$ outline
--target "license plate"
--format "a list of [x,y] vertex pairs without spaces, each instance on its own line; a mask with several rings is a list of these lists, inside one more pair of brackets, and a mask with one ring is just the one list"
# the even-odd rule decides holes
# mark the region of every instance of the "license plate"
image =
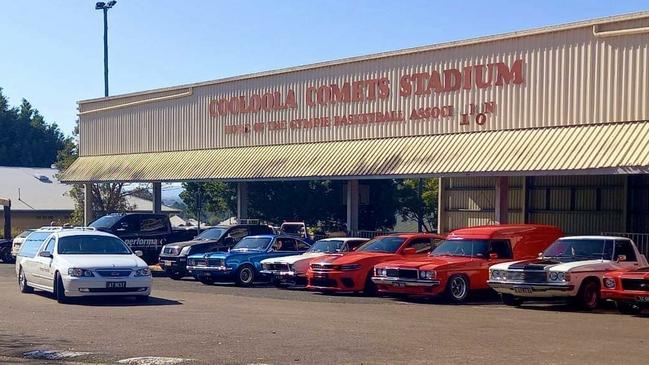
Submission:
[[126,282],[124,281],[120,282],[107,282],[106,284],[106,288],[112,289],[115,288],[126,288]]
[[172,261],[165,260],[163,261],[162,261],[165,266],[172,266]]
[[524,294],[532,294],[533,290],[532,287],[528,286],[514,286],[513,289],[515,293]]
[[398,288],[405,287],[405,283],[398,282],[394,282],[392,285],[395,287],[400,287]]
[[649,296],[639,296],[641,297],[637,297],[637,301],[640,302],[645,303],[649,303]]

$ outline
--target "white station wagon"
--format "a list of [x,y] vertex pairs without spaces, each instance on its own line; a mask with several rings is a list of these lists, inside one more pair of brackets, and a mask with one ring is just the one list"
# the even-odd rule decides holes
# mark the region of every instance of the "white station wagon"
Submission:
[[502,263],[490,266],[489,286],[500,293],[504,303],[508,305],[516,306],[527,300],[562,298],[571,298],[584,309],[593,309],[598,305],[603,274],[608,271],[628,270],[647,266],[647,260],[639,251],[632,240],[622,237],[594,236],[561,237],[545,250],[537,259]]
[[16,264],[16,271],[21,292],[28,293],[36,289],[52,292],[60,303],[64,303],[71,297],[96,296],[133,296],[139,301],[146,301],[150,295],[152,278],[147,264],[132,251],[122,240],[111,234],[92,230],[71,229],[52,232],[37,249],[25,253],[22,249]]

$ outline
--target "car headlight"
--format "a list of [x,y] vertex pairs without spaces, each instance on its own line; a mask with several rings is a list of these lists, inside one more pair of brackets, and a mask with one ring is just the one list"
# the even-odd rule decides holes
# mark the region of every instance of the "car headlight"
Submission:
[[68,275],[75,277],[94,277],[94,274],[90,270],[78,268],[72,268],[68,269]]
[[496,270],[492,270],[490,275],[491,279],[498,280],[506,280],[507,278],[507,273],[506,271]]
[[379,268],[375,269],[375,276],[386,276],[386,269],[382,268]]
[[187,264],[189,266],[195,266],[196,261],[193,259],[188,259]]
[[150,276],[151,274],[151,272],[149,268],[140,268],[135,271],[135,275],[133,275],[137,277],[144,276]]
[[191,246],[189,246],[182,248],[182,250],[180,251],[180,255],[183,256],[184,256],[188,255],[191,249]]
[[420,279],[429,280],[436,278],[436,271],[420,271],[419,273],[419,277]]
[[616,287],[616,283],[614,279],[610,278],[604,278],[603,280],[604,286],[608,289],[613,289]]
[[360,269],[362,265],[358,264],[345,264],[347,265],[342,265],[340,266],[340,270],[344,271],[348,271]]
[[558,277],[558,273],[553,271],[551,272],[549,272],[549,279],[552,281],[557,281]]

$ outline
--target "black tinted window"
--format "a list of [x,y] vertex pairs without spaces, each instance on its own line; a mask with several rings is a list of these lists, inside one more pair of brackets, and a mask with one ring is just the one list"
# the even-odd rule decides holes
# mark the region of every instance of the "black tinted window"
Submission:
[[491,241],[490,248],[490,254],[495,253],[499,259],[512,259],[512,254],[511,247],[509,241],[505,240],[495,240]]
[[58,253],[63,255],[68,254],[91,254],[95,255],[110,254],[128,254],[132,253],[129,249],[120,239],[107,236],[81,235],[77,236],[69,236],[59,238]]
[[236,227],[231,229],[227,234],[233,238],[235,242],[238,242],[243,238],[249,235],[250,235],[249,231],[247,227]]
[[617,260],[620,255],[626,256],[626,261],[637,261],[636,255],[634,250],[630,241],[626,240],[619,240],[615,242],[615,253],[614,260]]
[[297,247],[298,251],[302,251],[307,250],[311,247],[308,244],[302,241],[297,241]]

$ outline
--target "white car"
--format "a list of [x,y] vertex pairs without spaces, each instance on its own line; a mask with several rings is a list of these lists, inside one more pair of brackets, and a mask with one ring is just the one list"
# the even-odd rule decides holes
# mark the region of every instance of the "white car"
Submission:
[[647,266],[647,260],[638,250],[633,241],[627,238],[602,236],[575,236],[559,238],[536,259],[503,263],[490,266],[488,285],[501,294],[504,304],[516,306],[527,300],[566,298],[574,299],[582,308],[593,309],[599,304],[603,273],[613,270],[627,270]]
[[151,273],[146,263],[140,258],[119,238],[111,234],[88,229],[68,229],[51,232],[36,250],[27,246],[27,241],[23,246],[16,262],[16,271],[21,292],[28,293],[36,289],[52,292],[60,303],[64,303],[71,297],[96,296],[135,296],[138,301],[146,301],[151,293]]
[[12,244],[11,254],[15,259],[16,257],[22,244],[25,240],[28,235],[34,231],[36,230],[32,229],[29,229],[24,231],[17,236],[13,239]]
[[262,268],[261,273],[270,276],[272,283],[279,287],[284,287],[296,285],[306,285],[306,274],[311,260],[325,255],[336,254],[353,251],[368,240],[364,238],[346,237],[341,237],[337,238],[328,238],[317,241],[304,254],[264,259],[260,263]]

